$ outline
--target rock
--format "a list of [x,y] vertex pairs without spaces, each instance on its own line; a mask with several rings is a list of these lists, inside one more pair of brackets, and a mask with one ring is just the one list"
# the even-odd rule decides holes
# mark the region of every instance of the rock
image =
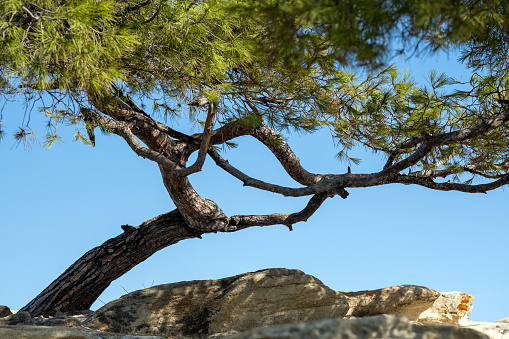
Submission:
[[499,323],[509,323],[509,318],[503,318],[505,319],[501,319],[495,322]]
[[471,321],[467,318],[473,308],[472,305],[474,298],[473,296],[459,292],[442,292],[439,297],[430,308],[422,313],[417,320],[419,322],[425,324],[445,324],[460,325],[467,324]]
[[251,273],[247,273],[224,279],[184,282],[156,286],[128,294],[107,304],[97,311],[83,324],[87,327],[102,331],[148,335],[202,337],[230,334],[250,328],[331,318],[344,317],[349,309],[347,299],[339,292],[334,291],[326,286],[319,280],[298,270],[284,269],[268,269]]
[[404,316],[412,320],[417,320],[420,314],[432,306],[435,301],[440,295],[440,293],[425,287],[410,285],[402,285],[375,290],[371,290],[355,292],[341,292],[347,297],[350,307],[347,315],[358,317],[382,314],[396,314]]
[[422,325],[411,324],[408,319],[399,315],[379,315],[361,318],[349,319],[330,319],[303,323],[252,329],[244,332],[228,336],[227,339],[320,339],[324,338],[331,339],[365,339],[369,338],[386,339],[395,339],[399,338],[414,339],[489,339],[486,335],[471,329],[447,325],[442,326]]
[[8,306],[0,305],[0,318],[2,318],[13,314]]
[[68,328],[64,327],[49,327],[41,326],[19,325],[12,326],[4,325],[0,325],[0,338],[19,339],[46,339],[50,338],[67,339],[97,339],[98,337],[90,335],[81,329]]
[[34,319],[31,316],[28,312],[17,312],[6,317],[0,318],[0,325],[16,325],[20,324],[27,325],[31,325],[35,323]]
[[463,326],[468,328],[476,330],[485,334],[491,339],[505,339],[509,338],[509,323],[499,322],[494,323],[482,322],[471,322]]
[[71,316],[60,316],[56,317],[50,317],[46,318],[44,317],[40,317],[36,318],[36,325],[41,326],[51,326],[72,327],[81,327],[81,322],[77,319]]

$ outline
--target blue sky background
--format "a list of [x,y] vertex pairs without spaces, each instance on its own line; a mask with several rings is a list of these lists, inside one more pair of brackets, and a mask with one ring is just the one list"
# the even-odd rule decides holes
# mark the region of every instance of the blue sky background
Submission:
[[[436,192],[425,188],[400,185],[351,190],[347,200],[336,197],[328,200],[308,222],[294,225],[293,233],[283,226],[254,228],[230,234],[211,234],[199,239],[187,240],[162,250],[111,284],[94,305],[93,310],[128,292],[158,284],[197,279],[214,279],[271,267],[295,268],[315,276],[335,290],[354,291],[406,284],[422,285],[440,291],[459,291],[474,295],[474,310],[469,318],[476,321],[495,321],[509,316],[507,286],[509,275],[507,264],[509,256],[508,197],[507,188],[483,194],[470,194],[454,192]],[[31,300],[85,252],[122,232],[120,224],[134,225],[175,208],[162,183],[156,164],[135,155],[120,137],[98,135],[96,148],[72,142],[73,129],[61,130],[65,145],[46,150],[41,146],[27,150],[15,146],[11,135],[18,128],[23,109],[20,103],[6,105],[3,114],[3,124],[9,135],[0,142],[1,161],[0,168],[0,303],[17,310]],[[228,215],[299,211],[307,202],[306,198],[287,198],[245,187],[241,183],[218,168],[208,159],[202,172],[191,175],[190,180],[200,194],[217,202]],[[272,155],[253,138],[238,138],[239,147],[223,155],[230,163],[254,177],[283,185],[296,186]],[[347,165],[333,158],[336,152],[329,134],[325,131],[305,136],[290,135],[287,140],[307,169],[316,173],[345,173]],[[419,82],[424,80],[423,75],[431,68],[449,72],[463,80],[468,80],[468,73],[456,64],[454,56],[441,55],[397,62],[411,70]],[[352,155],[364,159],[360,165],[351,167],[354,173],[367,173],[380,170],[383,160],[356,148]],[[31,125],[42,140],[45,131],[35,112]],[[178,128],[185,133],[191,128],[182,120]]]

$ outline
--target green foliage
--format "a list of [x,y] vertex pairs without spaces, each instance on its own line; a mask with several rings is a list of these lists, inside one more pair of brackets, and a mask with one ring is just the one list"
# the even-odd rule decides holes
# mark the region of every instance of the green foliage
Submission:
[[[59,139],[57,129],[63,123],[76,125],[75,141],[92,144],[84,135],[81,109],[107,110],[130,100],[141,107],[152,107],[154,113],[169,119],[185,113],[197,124],[203,121],[204,110],[186,104],[203,96],[219,105],[217,120],[222,123],[238,120],[247,125],[255,127],[265,123],[279,131],[312,132],[321,128],[330,129],[340,150],[337,157],[357,164],[358,160],[349,156],[348,151],[359,144],[374,152],[388,156],[404,142],[420,136],[435,135],[475,125],[495,115],[501,109],[496,99],[507,99],[509,76],[507,57],[509,48],[508,9],[504,1],[496,0],[475,1],[465,0],[349,0],[345,1],[325,0],[310,1],[240,0],[158,0],[134,2],[130,0],[5,0],[0,3],[0,94],[7,99],[12,95],[23,94],[30,102],[43,95],[53,101],[40,111],[47,116],[49,129],[44,146],[51,147]],[[427,155],[417,166],[423,170],[440,164],[444,169],[483,164],[486,173],[498,174],[497,164],[506,162],[509,150],[507,125],[471,141],[439,148]],[[403,49],[435,51],[439,49],[458,48],[462,53],[462,60],[475,71],[468,90],[457,91],[458,82],[445,75],[431,71],[427,85],[418,85],[409,74],[387,65],[387,59],[397,53],[396,45]],[[14,134],[17,141],[25,143],[35,138],[32,130],[25,125]],[[404,157],[414,150],[410,148],[401,151],[396,160]],[[105,133],[112,132],[100,125]]]
[[37,138],[34,132],[31,128],[22,128],[20,127],[14,134],[14,139],[16,140],[18,147],[21,143],[26,148],[30,148],[32,144],[37,142]]

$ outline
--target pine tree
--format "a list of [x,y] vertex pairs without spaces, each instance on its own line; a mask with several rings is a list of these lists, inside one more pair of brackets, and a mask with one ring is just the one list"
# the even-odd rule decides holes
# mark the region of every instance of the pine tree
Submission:
[[[376,0],[338,1],[233,1],[150,0],[137,2],[98,0],[61,1],[39,0],[7,0],[0,3],[0,94],[5,101],[21,93],[30,102],[44,97],[50,106],[40,108],[51,126],[45,141],[46,148],[59,141],[58,127],[67,123],[76,127],[75,140],[95,146],[95,129],[120,136],[135,153],[158,164],[165,187],[177,209],[149,220],[136,227],[123,226],[124,233],[89,251],[21,310],[28,311],[34,316],[67,313],[89,308],[111,282],[160,249],[186,239],[213,232],[234,232],[254,226],[282,224],[289,227],[310,217],[329,196],[348,197],[348,188],[377,186],[395,183],[412,184],[443,191],[486,192],[509,184],[507,69],[507,5],[501,1],[390,1]],[[309,196],[309,201],[304,210],[288,214],[227,216],[215,202],[201,196],[192,186],[188,176],[201,170],[206,157],[247,186],[287,196]],[[387,159],[380,171],[368,174],[315,174],[304,169],[282,134],[288,131],[308,132],[328,128],[339,147],[338,158],[355,163],[348,150],[359,144]],[[397,44],[402,50],[415,49],[426,52],[454,48],[462,50],[462,60],[476,72],[470,80],[471,90],[456,90],[457,81],[444,74],[430,73],[428,86],[420,86],[408,75],[387,64]],[[301,188],[284,187],[252,178],[226,161],[216,146],[231,145],[234,139],[246,135],[254,137],[270,150]],[[162,122],[164,118],[185,114],[203,127],[203,132],[189,136]],[[30,126],[22,125],[14,137],[23,143],[34,136]],[[198,151],[196,162],[188,164],[190,155]],[[482,184],[472,181],[476,176],[483,179]],[[465,182],[459,180],[463,174],[470,175]]]

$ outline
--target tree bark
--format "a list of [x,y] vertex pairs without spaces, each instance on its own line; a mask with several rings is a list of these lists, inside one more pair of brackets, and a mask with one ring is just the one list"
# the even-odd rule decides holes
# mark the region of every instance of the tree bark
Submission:
[[33,316],[77,313],[82,310],[88,310],[95,301],[111,282],[124,274],[159,250],[185,239],[198,237],[190,232],[183,217],[178,211],[174,210],[149,220],[136,227],[126,225],[121,227],[125,232],[89,251],[80,258],[35,298],[20,310],[29,312]]

